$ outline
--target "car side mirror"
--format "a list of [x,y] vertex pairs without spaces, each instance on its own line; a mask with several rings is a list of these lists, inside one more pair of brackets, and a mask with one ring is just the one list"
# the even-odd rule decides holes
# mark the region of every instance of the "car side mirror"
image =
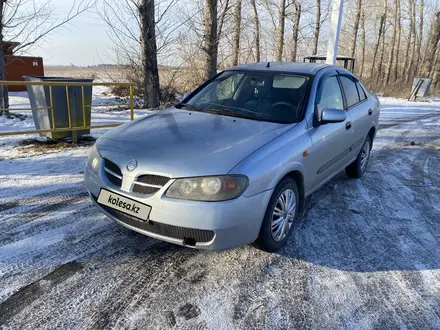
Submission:
[[343,122],[346,120],[346,114],[344,110],[332,108],[325,108],[322,112],[320,122],[320,124],[334,123],[338,123]]

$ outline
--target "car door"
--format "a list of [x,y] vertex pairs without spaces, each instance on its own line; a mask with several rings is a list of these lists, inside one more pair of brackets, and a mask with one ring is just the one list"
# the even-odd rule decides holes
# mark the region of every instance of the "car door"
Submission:
[[349,160],[350,146],[352,138],[350,113],[346,112],[347,117],[345,121],[338,123],[319,124],[322,112],[325,108],[331,108],[345,110],[345,104],[339,81],[336,72],[320,78],[315,98],[315,115],[313,127],[309,131],[312,142],[312,148],[309,153],[308,165],[311,169],[314,180],[312,180],[312,189],[319,185],[334,174],[340,171]]
[[341,74],[339,78],[341,82],[346,103],[346,109],[348,113],[350,113],[352,125],[352,135],[351,156],[356,157],[360,150],[374,120],[372,114],[373,114],[372,103],[368,99],[364,90],[355,77],[347,74]]

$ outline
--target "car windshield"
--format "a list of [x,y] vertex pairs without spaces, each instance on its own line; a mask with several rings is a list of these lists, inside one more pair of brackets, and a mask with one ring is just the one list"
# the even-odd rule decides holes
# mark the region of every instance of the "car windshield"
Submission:
[[298,121],[309,81],[309,77],[303,75],[283,73],[240,71],[225,71],[181,105],[182,109],[186,105],[188,109],[211,112],[215,112],[226,115],[237,116],[261,120],[285,123],[292,123]]

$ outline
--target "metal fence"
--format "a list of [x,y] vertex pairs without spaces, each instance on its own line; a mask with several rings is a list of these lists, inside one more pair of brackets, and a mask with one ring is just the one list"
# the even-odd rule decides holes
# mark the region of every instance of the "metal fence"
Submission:
[[[130,108],[130,120],[134,120],[134,96],[133,92],[134,88],[133,84],[127,83],[98,83],[76,82],[62,82],[50,81],[38,82],[16,81],[0,81],[0,86],[48,86],[50,103],[48,107],[30,108],[0,108],[0,110],[13,111],[25,111],[46,110],[50,110],[52,127],[47,129],[20,131],[0,132],[0,136],[22,135],[26,134],[66,132],[70,131],[73,133],[77,131],[89,129],[107,128],[114,127],[121,125],[122,123],[109,124],[105,125],[87,125],[86,118],[86,108],[125,106]],[[88,105],[85,104],[84,89],[87,86],[104,86],[113,87],[120,86],[129,88],[129,104],[110,104]],[[65,87],[66,91],[68,122],[68,127],[56,127],[55,120],[55,112],[56,110],[53,105],[53,87],[57,86]],[[81,87],[81,91],[83,126],[72,125],[72,120],[71,109],[69,99],[69,87],[73,86]],[[74,140],[76,140],[76,134],[73,134]]]

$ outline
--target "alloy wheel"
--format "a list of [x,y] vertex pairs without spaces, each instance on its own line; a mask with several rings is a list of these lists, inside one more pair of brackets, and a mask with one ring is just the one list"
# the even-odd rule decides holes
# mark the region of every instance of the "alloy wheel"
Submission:
[[283,240],[287,235],[291,229],[296,212],[296,197],[295,192],[291,189],[286,189],[279,197],[273,210],[271,226],[271,233],[274,240],[278,242]]

